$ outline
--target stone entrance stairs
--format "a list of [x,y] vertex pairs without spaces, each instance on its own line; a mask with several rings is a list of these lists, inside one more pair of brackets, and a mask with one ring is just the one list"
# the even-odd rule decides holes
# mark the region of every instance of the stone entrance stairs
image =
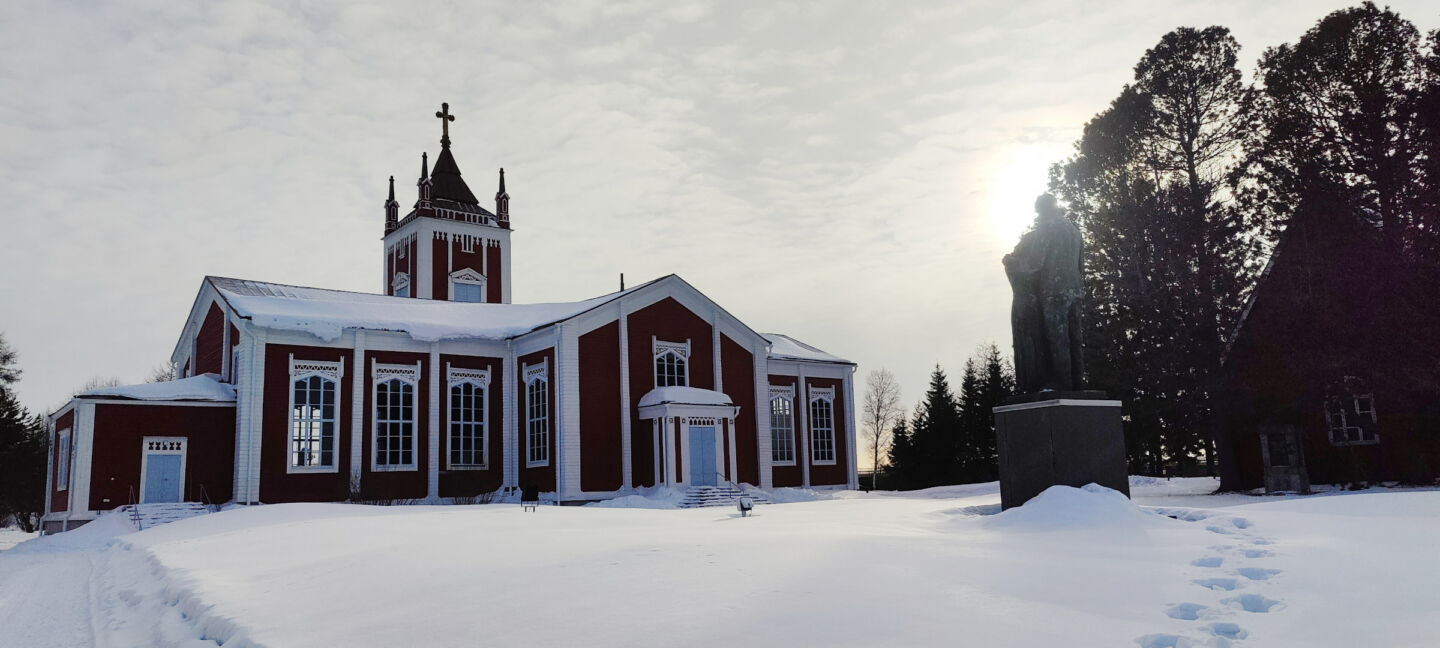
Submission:
[[208,505],[197,502],[180,502],[178,503],[153,503],[128,505],[120,507],[117,511],[129,517],[134,525],[140,530],[183,519],[213,512],[214,508]]
[[760,494],[754,493],[747,493],[729,484],[715,486],[693,486],[688,488],[685,496],[678,505],[681,508],[690,508],[724,506],[734,506],[740,496],[748,496],[757,504],[771,504],[770,500]]

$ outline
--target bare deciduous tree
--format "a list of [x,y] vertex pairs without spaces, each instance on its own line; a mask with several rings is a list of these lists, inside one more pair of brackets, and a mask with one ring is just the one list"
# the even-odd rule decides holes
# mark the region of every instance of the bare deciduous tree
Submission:
[[867,376],[866,391],[863,404],[863,425],[864,437],[872,454],[872,489],[875,488],[881,456],[886,450],[889,443],[891,430],[904,414],[901,405],[900,387],[893,373],[883,367],[869,372]]

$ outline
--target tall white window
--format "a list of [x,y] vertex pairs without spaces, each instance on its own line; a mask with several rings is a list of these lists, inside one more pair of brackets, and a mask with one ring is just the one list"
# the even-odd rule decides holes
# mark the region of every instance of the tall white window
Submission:
[[451,300],[458,302],[484,303],[486,299],[486,285],[484,276],[468,268],[464,268],[451,273],[450,280]]
[[66,490],[68,486],[71,462],[71,437],[70,428],[58,432],[55,454],[56,468],[56,490]]
[[549,460],[549,429],[548,374],[547,365],[543,363],[537,366],[527,367],[524,372],[525,388],[527,466],[545,466]]
[[835,436],[833,416],[833,388],[822,389],[811,388],[810,411],[811,441],[812,462],[818,464],[835,464]]
[[655,377],[655,387],[682,386],[688,386],[688,357],[690,353],[690,346],[688,341],[681,343],[659,341],[652,338],[652,350],[654,355]]
[[770,400],[772,463],[787,465],[793,465],[795,461],[794,432],[794,421],[791,396],[788,390],[782,393],[777,393],[772,389]]
[[480,370],[448,368],[449,394],[449,466],[453,468],[479,468],[487,465],[487,415],[488,409],[486,398],[488,390],[489,371]]
[[373,422],[372,466],[373,470],[403,470],[416,468],[416,447],[417,409],[415,400],[420,372],[419,365],[389,365],[374,363],[372,369],[374,414]]
[[336,468],[336,444],[339,403],[339,382],[343,372],[341,362],[295,360],[292,355],[290,359],[291,395],[289,424],[290,440],[288,472],[334,472]]

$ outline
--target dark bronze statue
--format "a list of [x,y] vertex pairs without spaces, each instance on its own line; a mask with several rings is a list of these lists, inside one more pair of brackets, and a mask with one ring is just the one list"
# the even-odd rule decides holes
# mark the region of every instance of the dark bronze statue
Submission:
[[1081,255],[1083,244],[1081,233],[1058,206],[1053,196],[1046,194],[1039,197],[1035,204],[1037,215],[1033,228],[1024,234],[1012,253],[1003,257],[1003,264],[1013,292],[1012,313],[1012,328],[1017,394],[1027,394],[1046,390],[1069,391],[1082,389],[1084,371],[1080,309],[1083,294]]

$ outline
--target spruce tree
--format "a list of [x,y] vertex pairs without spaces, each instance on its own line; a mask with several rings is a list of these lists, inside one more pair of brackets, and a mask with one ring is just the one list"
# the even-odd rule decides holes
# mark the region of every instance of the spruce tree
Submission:
[[957,483],[961,478],[959,459],[961,434],[958,405],[943,369],[937,364],[924,397],[917,407],[910,429],[911,441],[920,469],[916,475],[923,487]]
[[47,440],[43,420],[38,416],[32,417],[19,402],[10,386],[19,379],[21,373],[16,361],[16,354],[0,333],[0,521],[13,516],[23,531],[35,531],[35,523],[42,511],[44,499]]

